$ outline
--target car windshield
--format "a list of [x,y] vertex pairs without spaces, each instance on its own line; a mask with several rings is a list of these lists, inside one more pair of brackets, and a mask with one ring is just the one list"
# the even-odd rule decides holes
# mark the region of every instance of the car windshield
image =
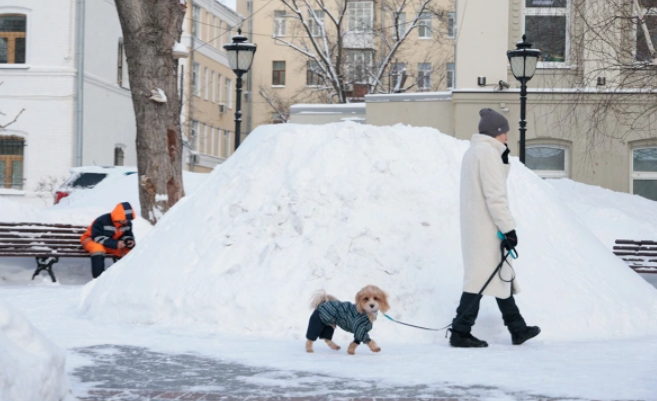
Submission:
[[100,173],[82,173],[72,182],[70,186],[76,188],[92,188],[98,183],[104,179],[108,175]]

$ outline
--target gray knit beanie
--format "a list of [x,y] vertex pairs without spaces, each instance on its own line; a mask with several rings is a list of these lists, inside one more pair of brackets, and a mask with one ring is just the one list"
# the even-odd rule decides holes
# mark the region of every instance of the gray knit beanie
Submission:
[[504,116],[497,112],[489,108],[481,109],[479,113],[481,118],[479,124],[478,129],[480,134],[488,135],[492,137],[495,137],[509,131],[509,127],[508,120]]

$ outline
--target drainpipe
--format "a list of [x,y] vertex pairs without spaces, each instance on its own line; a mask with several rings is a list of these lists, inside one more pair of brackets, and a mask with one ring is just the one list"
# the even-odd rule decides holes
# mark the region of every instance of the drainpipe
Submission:
[[[252,83],[253,65],[247,73],[247,88],[248,96],[246,100],[247,102],[246,134],[249,135],[252,129],[252,101],[254,94],[253,95]],[[253,43],[252,35],[253,29],[253,18],[251,18],[253,13],[253,0],[248,0],[249,8],[249,27],[248,27],[250,39],[248,40]]]
[[[188,88],[189,97],[188,126],[188,137],[190,140],[189,171],[194,172],[194,142],[196,138],[192,138],[191,135],[193,124],[193,108],[194,92],[192,79],[195,52],[194,47],[194,41],[193,24],[195,23],[193,20],[193,8],[195,4],[192,0],[190,7],[189,13],[192,17],[190,20],[190,56],[189,58],[190,62],[188,70],[189,70],[190,78]],[[196,76],[199,81],[200,86],[200,77]],[[200,68],[199,70],[199,76],[200,74]]]
[[75,52],[76,66],[75,103],[75,127],[74,150],[74,166],[82,166],[83,160],[83,136],[84,80],[84,46],[85,24],[85,0],[77,0],[76,21],[77,32],[76,39],[76,54]]

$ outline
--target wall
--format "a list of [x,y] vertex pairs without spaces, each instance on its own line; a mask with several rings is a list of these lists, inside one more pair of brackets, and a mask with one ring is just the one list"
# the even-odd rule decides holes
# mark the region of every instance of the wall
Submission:
[[115,3],[110,0],[86,1],[85,14],[85,59],[83,143],[83,165],[114,165],[114,149],[118,146],[124,148],[124,164],[133,166],[137,165],[136,146],[136,123],[128,81],[127,62],[123,61],[124,74],[122,87],[118,82],[118,46],[122,33]]
[[380,126],[392,125],[400,123],[415,126],[424,126],[433,127],[448,135],[454,135],[454,119],[451,92],[429,92],[427,93],[383,95],[367,95],[365,100],[367,105],[366,115],[368,124]]
[[[606,117],[604,124],[608,131],[616,133],[615,137],[593,130],[587,117],[591,115],[597,97],[603,94],[597,93],[583,96],[572,91],[548,93],[530,90],[528,95],[526,144],[567,144],[569,148],[570,171],[569,178],[587,184],[601,186],[615,191],[630,192],[631,152],[634,145],[657,144],[657,132],[653,129],[649,131],[632,131],[630,126],[623,121],[617,121],[611,114]],[[465,90],[455,90],[453,95],[455,130],[455,137],[468,140],[477,130],[479,109],[491,108],[505,115],[510,124],[509,147],[513,155],[518,155],[520,138],[518,128],[520,104],[518,90],[510,90],[502,92]],[[648,99],[635,98],[637,104]]]
[[477,77],[482,76],[486,77],[488,83],[495,83],[501,80],[507,80],[507,62],[506,53],[509,34],[509,0],[462,0],[457,2],[457,21],[458,29],[457,33],[456,68],[456,88],[477,88]]

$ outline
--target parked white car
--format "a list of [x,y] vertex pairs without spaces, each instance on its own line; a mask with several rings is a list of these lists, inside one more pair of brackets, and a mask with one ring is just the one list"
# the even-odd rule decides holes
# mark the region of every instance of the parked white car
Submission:
[[84,166],[70,169],[71,174],[67,180],[59,187],[55,194],[54,200],[54,204],[58,204],[63,199],[75,193],[92,189],[98,186],[105,186],[110,184],[114,181],[123,177],[137,173],[137,167],[129,166]]

